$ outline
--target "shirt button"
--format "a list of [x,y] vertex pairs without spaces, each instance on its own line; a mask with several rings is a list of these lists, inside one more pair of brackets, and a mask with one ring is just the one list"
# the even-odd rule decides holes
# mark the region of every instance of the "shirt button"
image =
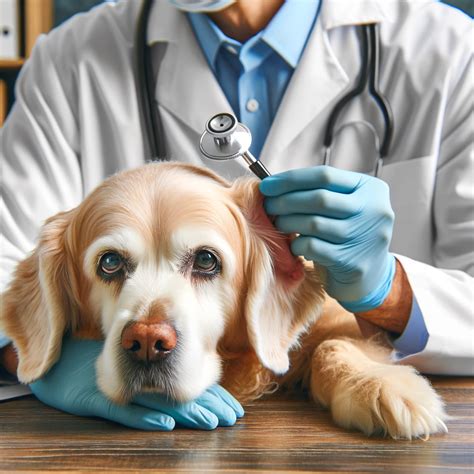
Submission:
[[229,52],[235,55],[238,53],[237,49],[234,47],[230,45],[227,45],[226,48]]
[[259,102],[255,99],[251,99],[247,101],[246,106],[247,110],[250,112],[256,112],[259,108]]

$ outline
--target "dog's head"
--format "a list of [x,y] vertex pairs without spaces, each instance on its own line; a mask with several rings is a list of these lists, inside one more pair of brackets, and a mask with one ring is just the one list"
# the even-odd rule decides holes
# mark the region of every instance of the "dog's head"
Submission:
[[230,184],[206,169],[173,163],[152,164],[116,175],[103,183],[77,208],[49,219],[43,228],[37,248],[18,268],[11,286],[3,296],[0,321],[8,336],[13,339],[19,357],[18,376],[21,381],[30,382],[41,377],[59,358],[63,334],[67,331],[78,337],[105,338],[105,345],[97,364],[98,385],[113,401],[126,402],[140,391],[153,391],[167,394],[178,400],[191,400],[221,377],[221,365],[218,344],[228,340],[234,352],[253,351],[263,366],[276,373],[284,373],[289,367],[288,351],[308,323],[316,318],[321,308],[322,289],[314,270],[290,254],[287,238],[276,231],[264,211],[256,179],[242,179]]

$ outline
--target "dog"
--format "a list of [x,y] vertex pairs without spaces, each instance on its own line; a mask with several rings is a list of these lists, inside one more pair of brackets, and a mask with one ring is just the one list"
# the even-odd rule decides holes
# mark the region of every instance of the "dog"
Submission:
[[78,338],[106,339],[96,366],[98,387],[108,398],[123,405],[139,392],[161,392],[181,401],[191,400],[218,381],[241,401],[253,400],[275,390],[296,388],[307,391],[314,400],[328,408],[337,424],[366,433],[411,439],[446,430],[444,403],[426,380],[411,367],[390,362],[390,348],[382,337],[363,339],[355,318],[324,293],[324,272],[313,264],[291,254],[288,237],[278,232],[265,212],[257,178],[240,178],[231,184],[206,168],[170,162],[150,164],[109,177],[76,208],[53,216],[43,226],[36,249],[19,264],[11,284],[1,299],[0,326],[12,340],[18,354],[18,379],[27,384],[41,377],[60,358],[62,338],[66,331]]

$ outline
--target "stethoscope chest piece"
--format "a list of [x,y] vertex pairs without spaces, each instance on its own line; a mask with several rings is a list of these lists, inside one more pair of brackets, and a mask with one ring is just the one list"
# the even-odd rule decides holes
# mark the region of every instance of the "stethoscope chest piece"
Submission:
[[222,161],[229,160],[241,157],[247,162],[251,171],[262,180],[270,174],[265,166],[252,155],[249,150],[252,140],[250,130],[244,125],[238,122],[234,115],[227,113],[220,113],[210,118],[206,124],[205,130],[201,136],[200,143],[200,149],[204,156],[213,160]]
[[233,115],[226,113],[221,113],[212,117],[206,124],[206,129],[202,135],[200,141],[200,148],[202,153],[207,157],[214,160],[227,160],[234,159],[244,154],[249,150],[251,143],[251,134],[249,129],[244,125],[238,122]]

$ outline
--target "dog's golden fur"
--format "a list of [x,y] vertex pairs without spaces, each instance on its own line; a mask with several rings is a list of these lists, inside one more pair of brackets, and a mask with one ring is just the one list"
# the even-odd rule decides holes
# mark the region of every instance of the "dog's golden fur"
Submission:
[[[278,388],[307,390],[314,400],[330,409],[336,422],[345,427],[359,429],[368,434],[383,433],[395,438],[427,437],[432,433],[445,430],[443,403],[427,381],[412,368],[391,363],[389,346],[383,337],[363,338],[354,316],[324,295],[319,273],[312,265],[290,256],[286,237],[278,233],[264,214],[257,180],[243,179],[232,185],[207,169],[181,164],[150,165],[112,177],[99,187],[77,208],[50,218],[43,227],[37,247],[32,254],[19,264],[10,287],[2,297],[0,326],[14,341],[19,361],[18,376],[26,383],[41,376],[59,358],[62,336],[67,329],[76,337],[103,338],[99,312],[90,296],[93,281],[84,275],[82,264],[87,247],[97,235],[112,231],[123,224],[135,227],[156,245],[156,229],[172,228],[187,215],[181,198],[168,190],[165,201],[159,197],[153,202],[167,211],[159,214],[159,226],[150,201],[151,188],[160,186],[160,173],[165,173],[167,179],[185,179],[190,174],[222,190],[222,199],[227,206],[214,208],[206,217],[214,225],[221,227],[239,262],[233,280],[234,296],[231,313],[226,315],[225,330],[217,346],[223,369],[221,383],[242,401],[253,400]],[[289,320],[276,329],[269,324],[260,326],[258,311],[269,312],[276,308],[289,315]],[[267,272],[273,272],[275,281],[269,283],[267,308],[262,305],[259,284],[269,278]],[[290,359],[290,368],[284,375],[277,375],[267,367],[283,371],[288,350]],[[272,347],[265,344],[267,331],[275,331]],[[209,200],[204,195],[201,203],[193,201],[190,206],[209,206]],[[166,235],[161,235],[160,245],[166,245]],[[141,204],[133,210],[132,202]],[[125,194],[128,199],[117,199]]]

